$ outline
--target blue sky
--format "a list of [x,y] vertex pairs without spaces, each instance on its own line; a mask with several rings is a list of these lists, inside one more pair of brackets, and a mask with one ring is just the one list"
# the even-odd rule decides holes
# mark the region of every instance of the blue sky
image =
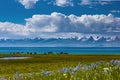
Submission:
[[[118,0],[73,0],[0,0],[0,37],[3,38],[13,38],[20,37],[18,38],[27,37],[41,37],[40,35],[44,36],[45,37],[50,37],[47,35],[52,34],[53,36],[57,36],[57,32],[59,35],[64,33],[64,35],[71,33],[76,34],[80,33],[89,34],[93,34],[114,35],[114,34],[118,36],[120,33],[120,5],[119,7],[120,1]],[[37,35],[40,34],[39,36]]]
[[29,9],[25,9],[24,6],[23,6],[16,0],[0,0],[0,11],[1,9],[0,16],[1,16],[0,21],[8,21],[16,23],[23,23],[25,22],[24,19],[30,17],[35,14],[51,14],[53,12],[58,12],[68,15],[73,14],[79,16],[85,14],[93,14],[91,15],[98,14],[103,14],[108,15],[110,13],[114,15],[115,16],[116,16],[120,17],[120,11],[119,13],[117,12],[110,12],[113,10],[120,10],[120,5],[119,7],[120,1],[116,1],[108,2],[108,4],[103,5],[99,4],[85,5],[79,5],[80,1],[78,0],[74,0],[74,4],[75,2],[74,6],[68,6],[64,7],[55,5],[51,3],[52,4],[48,4],[49,1],[52,1],[50,0],[43,2],[45,1],[39,1],[34,7],[34,8]]

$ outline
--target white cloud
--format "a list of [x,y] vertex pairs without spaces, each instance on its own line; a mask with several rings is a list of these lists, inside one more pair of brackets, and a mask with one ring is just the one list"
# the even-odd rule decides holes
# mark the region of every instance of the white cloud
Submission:
[[31,28],[27,28],[26,26],[18,24],[16,24],[9,22],[0,22],[0,35],[1,33],[0,37],[13,38],[17,38],[15,37],[19,38],[22,37],[23,39],[24,36],[28,36],[30,32],[34,32],[33,31]]
[[1,36],[0,37],[30,37],[42,37],[40,36],[46,37],[55,36],[66,37],[71,35],[71,33],[75,35],[78,33],[93,34],[91,33],[98,34],[105,34],[109,33],[112,34],[116,33],[120,33],[120,18],[116,17],[115,18],[112,14],[106,15],[100,14],[102,15],[87,15],[77,16],[72,14],[68,16],[61,13],[54,12],[50,14],[52,15],[34,15],[30,18],[24,19],[26,20],[26,24],[25,25],[10,23],[12,22],[0,22],[0,32]]
[[79,17],[80,16],[71,15],[67,16],[61,13],[54,12],[50,15],[33,15],[33,17],[31,18],[26,19],[26,26],[33,28],[33,27],[37,29],[37,31],[44,32],[77,32],[81,33],[82,32],[86,32],[90,33],[92,32],[97,33],[106,32],[110,32],[119,31],[120,33],[120,18],[115,18],[112,14],[106,15],[108,16],[101,14],[103,15],[83,15]]
[[58,6],[64,7],[67,6],[73,6],[73,4],[72,0],[55,0],[55,4]]
[[[74,4],[72,0],[53,0],[49,1],[47,0],[43,0],[43,2],[47,2],[49,4],[55,4],[57,6],[64,7],[69,6],[73,6]],[[41,0],[17,0],[27,9],[33,8],[35,4],[39,1]]]
[[[48,4],[53,4],[60,7],[73,6],[76,4],[74,3],[79,3],[81,5],[94,5],[98,4],[103,5],[108,4],[112,1],[115,1],[113,0],[91,0],[93,1],[89,0],[80,0],[76,1],[72,0],[41,0],[42,1],[47,3]],[[34,7],[37,2],[40,1],[40,0],[18,0],[18,2],[22,4],[26,9],[30,9]]]
[[[53,4],[60,7],[73,6],[77,3],[81,5],[91,5],[92,6],[97,4],[104,5],[108,4],[112,1],[118,1],[116,0],[80,0],[76,1],[72,0],[41,0],[42,1],[47,3],[48,4]],[[34,7],[37,2],[40,1],[40,0],[18,0],[18,2],[22,4],[26,9],[30,9]]]
[[20,3],[27,9],[33,8],[34,6],[39,0],[19,0]]
[[33,17],[31,18],[26,19],[26,26],[30,28],[34,28],[35,30],[35,32],[55,32],[57,27],[55,25],[57,18],[52,19],[54,18],[50,16],[53,16],[51,15],[33,15]]

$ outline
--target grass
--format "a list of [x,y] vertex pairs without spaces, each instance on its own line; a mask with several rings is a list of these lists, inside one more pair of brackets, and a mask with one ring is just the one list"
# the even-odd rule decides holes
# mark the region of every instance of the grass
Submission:
[[[120,63],[120,55],[71,55],[73,54],[65,55],[66,54],[60,55],[54,54],[50,55],[36,54],[37,55],[19,54],[0,54],[0,57],[11,56],[28,56],[33,58],[18,60],[0,60],[0,77],[3,78],[10,80],[119,80],[120,78],[119,73],[120,75],[120,66],[115,64],[116,65],[112,65],[110,62],[110,60],[119,60]],[[72,74],[73,70],[78,66],[79,69]],[[95,66],[90,67],[93,63]],[[60,71],[63,70],[63,72]],[[105,70],[106,68],[106,72]],[[65,70],[67,71],[64,71]],[[13,79],[14,78],[16,79]]]

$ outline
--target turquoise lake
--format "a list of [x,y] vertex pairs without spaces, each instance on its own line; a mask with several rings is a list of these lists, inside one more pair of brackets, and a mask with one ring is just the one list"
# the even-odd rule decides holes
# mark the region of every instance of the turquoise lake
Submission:
[[57,53],[61,52],[65,52],[71,54],[120,54],[120,47],[0,47],[0,51],[1,55],[3,52],[4,54],[7,53],[20,52],[24,53],[31,52],[36,52],[40,54],[50,52]]

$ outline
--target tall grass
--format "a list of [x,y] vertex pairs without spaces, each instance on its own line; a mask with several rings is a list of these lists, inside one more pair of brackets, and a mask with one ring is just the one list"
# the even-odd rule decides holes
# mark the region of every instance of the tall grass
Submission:
[[7,54],[9,55],[0,55],[1,57],[8,56],[28,56],[33,57],[29,59],[17,60],[0,60],[0,80],[120,80],[120,55],[27,55],[23,54],[17,55],[11,55]]

